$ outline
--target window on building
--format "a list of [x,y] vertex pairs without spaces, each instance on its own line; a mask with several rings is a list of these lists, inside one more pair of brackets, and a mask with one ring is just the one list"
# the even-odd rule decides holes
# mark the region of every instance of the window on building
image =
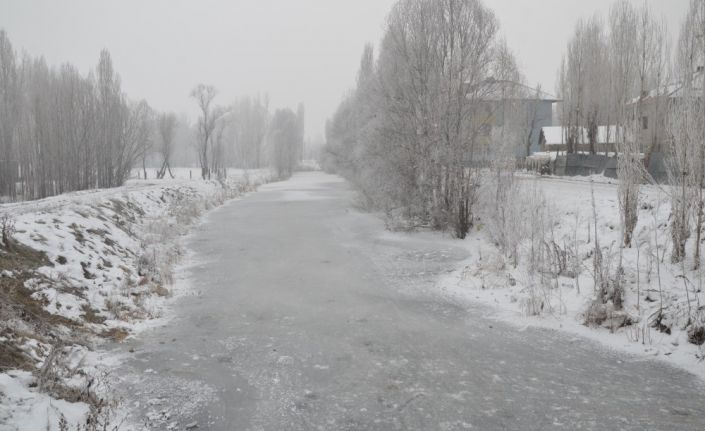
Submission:
[[644,130],[648,130],[648,118],[647,116],[643,116],[642,119],[642,129]]

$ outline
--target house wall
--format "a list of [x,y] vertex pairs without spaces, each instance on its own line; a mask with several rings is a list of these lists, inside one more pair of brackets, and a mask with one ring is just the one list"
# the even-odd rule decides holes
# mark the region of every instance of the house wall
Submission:
[[[533,98],[519,101],[513,101],[512,109],[515,110],[510,114],[529,126],[531,117],[535,115],[533,119],[533,128],[531,132],[530,154],[542,151],[540,142],[541,128],[553,126],[553,109],[554,101],[542,100],[537,103]],[[505,126],[505,113],[503,109],[503,102],[499,101],[484,101],[483,106],[487,113],[487,117],[485,121],[494,130]],[[492,142],[490,136],[481,136],[479,140],[484,142],[487,145],[485,158],[493,159]],[[517,157],[527,157],[525,136],[517,144],[515,151]],[[535,114],[532,112],[536,110]]]
[[[551,127],[553,124],[553,102],[549,101],[541,101],[537,109],[536,124],[532,134],[532,141],[530,150],[531,154],[541,151],[540,140],[541,129],[544,127]],[[523,156],[526,154],[521,154],[519,155]]]
[[[642,152],[647,152],[653,144],[656,152],[664,151],[665,147],[667,135],[666,128],[666,115],[668,98],[663,97],[653,98],[644,101],[642,107],[642,114],[637,123],[640,148]],[[647,117],[648,125],[647,129],[643,127],[642,117]],[[636,105],[634,105],[635,115],[638,115]]]

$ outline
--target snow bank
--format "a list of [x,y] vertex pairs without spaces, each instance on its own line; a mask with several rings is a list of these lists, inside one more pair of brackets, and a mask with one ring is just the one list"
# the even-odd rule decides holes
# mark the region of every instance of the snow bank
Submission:
[[11,371],[5,374],[0,374],[0,430],[47,431],[61,431],[60,424],[64,423],[68,426],[74,426],[82,422],[89,413],[89,406],[84,403],[72,403],[51,398],[50,396],[28,388],[36,381],[30,372],[23,371]]
[[[29,287],[34,291],[33,298],[46,302],[46,309],[53,314],[86,324],[129,327],[129,323],[160,316],[160,302],[150,301],[150,297],[168,295],[166,288],[172,281],[168,272],[182,252],[174,242],[201,213],[251,189],[251,184],[242,176],[235,176],[222,184],[215,181],[168,181],[164,183],[146,183],[137,188],[134,182],[124,190],[118,189],[87,194],[67,195],[29,204],[31,211],[22,211],[24,206],[9,209],[15,215],[16,241],[46,254],[50,264],[39,268],[37,278],[30,281]],[[263,179],[255,177],[255,183],[259,184]]]
[[[1,343],[23,353],[29,369],[36,367],[33,374],[48,383],[43,394],[34,387],[40,383],[27,371],[11,371],[0,375],[0,430],[29,429],[58,429],[60,421],[73,426],[85,420],[91,400],[89,387],[95,391],[99,381],[96,376],[112,365],[88,349],[107,337],[119,340],[149,325],[144,323],[164,316],[169,298],[173,296],[174,266],[184,256],[180,239],[205,211],[252,190],[271,179],[268,171],[231,171],[227,179],[220,181],[189,180],[182,169],[175,171],[181,177],[173,180],[131,180],[122,188],[71,193],[39,201],[0,205],[0,213],[7,214],[14,220],[14,242],[44,254],[32,262],[36,266],[3,271],[2,277],[30,297],[21,300],[35,308],[19,310],[0,324]],[[70,403],[59,399],[65,394],[84,402]],[[13,303],[14,309],[23,308]]]
[[[704,275],[691,270],[693,261],[675,265],[670,263],[670,202],[665,190],[657,186],[643,186],[640,195],[639,223],[635,231],[633,248],[621,250],[623,268],[622,283],[624,290],[623,309],[609,314],[600,325],[585,326],[596,294],[593,264],[595,242],[592,197],[594,191],[598,238],[605,265],[616,272],[620,258],[620,224],[616,185],[556,178],[531,179],[520,175],[526,195],[545,196],[549,236],[544,245],[565,253],[567,270],[557,276],[542,274],[529,263],[530,241],[524,241],[519,246],[517,266],[497,245],[497,233],[493,231],[493,221],[483,218],[464,244],[470,256],[458,270],[442,279],[439,286],[447,293],[470,302],[478,302],[493,308],[498,318],[524,327],[528,325],[567,331],[592,339],[624,352],[665,361],[705,378],[705,347],[689,343],[687,330],[694,324],[692,317],[705,301],[705,293],[700,287]],[[537,223],[527,214],[523,214],[524,222]]]

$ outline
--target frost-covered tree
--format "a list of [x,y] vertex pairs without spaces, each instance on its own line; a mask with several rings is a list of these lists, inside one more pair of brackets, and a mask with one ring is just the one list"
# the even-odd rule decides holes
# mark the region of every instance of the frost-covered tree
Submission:
[[487,128],[491,127],[497,106],[491,100],[504,73],[502,58],[504,43],[498,36],[499,25],[493,13],[480,0],[401,0],[392,8],[376,62],[371,47],[366,48],[361,63],[357,89],[343,101],[328,127],[328,155],[360,188],[367,202],[405,219],[412,224],[430,224],[438,228],[450,228],[459,237],[464,237],[472,226],[475,192],[479,183],[478,167],[490,160],[492,149]]
[[296,114],[297,118],[297,139],[300,146],[297,151],[296,157],[297,159],[297,163],[301,162],[304,154],[305,136],[305,107],[303,103],[298,103]]
[[619,179],[618,194],[620,207],[623,246],[630,247],[638,216],[639,185],[644,179],[648,165],[662,138],[663,124],[654,124],[647,130],[648,118],[662,118],[665,107],[663,92],[668,62],[667,35],[665,25],[656,18],[648,5],[636,6],[629,0],[617,0],[610,9],[607,26],[603,24],[601,16],[596,15],[587,21],[580,21],[570,42],[559,72],[558,93],[563,100],[561,113],[568,153],[576,152],[579,147],[586,146],[590,153],[596,153],[600,125],[606,133],[601,138],[608,142],[616,142],[617,170]]
[[120,79],[114,71],[112,61],[108,50],[102,50],[96,74],[97,109],[99,142],[97,151],[98,187],[112,187],[122,184],[128,173],[138,149],[127,147],[132,141],[126,137],[130,123],[129,118],[129,108],[126,104],[120,88]]
[[617,128],[616,144],[619,155],[617,167],[619,180],[618,189],[618,196],[621,219],[622,241],[624,246],[631,247],[631,237],[638,219],[638,200],[640,177],[640,164],[638,143],[633,133],[627,133],[630,129],[629,106],[636,94],[639,65],[639,55],[636,35],[639,29],[639,21],[638,12],[628,0],[619,0],[610,11],[610,52],[612,56],[612,90]]
[[16,165],[18,164],[17,137],[20,116],[20,85],[15,52],[4,30],[0,30],[0,152],[0,196],[16,197],[15,185],[17,181],[18,169]]
[[229,125],[227,121],[218,121],[212,135],[211,154],[209,172],[215,175],[217,179],[221,180],[227,177],[226,149],[224,136],[226,130]]
[[211,179],[211,157],[214,133],[219,122],[227,112],[225,108],[213,105],[213,101],[217,95],[217,90],[212,86],[199,84],[192,90],[191,95],[196,101],[201,112],[199,117],[197,126],[198,134],[198,155],[201,168],[201,174],[203,179]]
[[381,175],[386,160],[384,152],[373,134],[377,105],[377,81],[373,46],[368,44],[363,51],[358,72],[356,89],[348,94],[326,125],[326,144],[323,157],[324,168],[336,171],[350,180],[360,192],[363,205],[367,207],[377,206],[386,209],[388,201],[384,188],[386,184]]
[[110,54],[105,50],[101,52],[97,70],[83,77],[74,66],[67,64],[57,68],[50,67],[44,60],[25,55],[18,59],[5,33],[0,30],[0,198],[5,199],[35,199],[75,190],[99,187],[114,187],[124,183],[149,141],[151,128],[143,115],[146,104],[132,104],[121,90],[119,75],[114,70]]
[[598,14],[586,21],[580,21],[568,46],[559,75],[558,94],[563,100],[563,120],[566,127],[566,141],[568,153],[576,152],[580,146],[587,145],[590,153],[595,154],[597,150],[598,127],[609,121],[610,116],[608,86],[605,81],[609,74],[609,63],[608,46],[603,20]]
[[157,119],[157,129],[159,140],[159,153],[162,159],[160,167],[157,174],[157,179],[163,179],[168,171],[171,177],[174,177],[171,171],[171,160],[174,149],[174,140],[176,129],[178,122],[176,115],[172,113],[161,113]]
[[134,123],[130,126],[134,128],[133,134],[142,164],[143,178],[147,179],[148,174],[146,168],[147,162],[147,158],[154,149],[153,145],[154,121],[155,113],[144,99],[131,108],[131,121]]
[[[620,207],[622,215],[623,245],[631,248],[633,235],[638,219],[639,193],[640,185],[644,180],[655,141],[647,142],[649,136],[643,130],[648,128],[647,99],[651,108],[651,113],[656,114],[660,107],[665,75],[665,25],[657,21],[649,7],[645,6],[628,14],[627,20],[632,21],[635,15],[636,33],[631,36],[635,41],[634,45],[629,45],[634,51],[629,57],[634,57],[633,97],[627,106],[632,109],[627,117],[620,117],[619,129],[624,133],[617,142],[621,155],[618,160],[619,194]],[[651,124],[652,128],[656,130],[663,124]],[[618,26],[612,31],[625,31]],[[631,22],[627,26],[628,30],[632,27]],[[644,150],[647,154],[642,161]],[[628,34],[620,37],[629,38]]]
[[228,150],[230,154],[228,158],[232,166],[244,168],[261,168],[265,163],[263,152],[269,121],[269,105],[267,97],[242,98],[234,103],[229,120],[230,126],[227,139],[232,143]]
[[701,233],[703,226],[703,219],[705,175],[705,112],[704,104],[705,94],[702,68],[705,63],[705,0],[692,0],[689,11],[682,26],[676,53],[674,72],[678,88],[669,106],[668,127],[671,144],[671,170],[672,200],[671,235],[673,244],[672,261],[681,262],[685,258],[687,241],[690,237],[693,221],[696,236],[694,258],[696,269],[700,264]]
[[298,160],[297,157],[300,146],[299,124],[296,113],[289,109],[280,109],[275,112],[271,122],[268,138],[271,154],[271,163],[277,174],[280,179],[286,179],[292,175],[297,165]]

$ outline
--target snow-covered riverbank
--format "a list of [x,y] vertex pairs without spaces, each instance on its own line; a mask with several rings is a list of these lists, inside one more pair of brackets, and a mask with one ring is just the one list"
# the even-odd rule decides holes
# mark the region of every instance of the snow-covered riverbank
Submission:
[[[621,249],[621,262],[625,272],[620,277],[624,293],[622,310],[606,310],[607,315],[596,324],[589,314],[596,295],[594,273],[595,226],[605,265],[613,275],[617,273],[620,255],[619,211],[616,186],[605,180],[592,182],[584,179],[556,178],[535,178],[522,176],[522,188],[534,199],[545,199],[545,215],[549,233],[546,253],[560,253],[566,267],[542,274],[539,269],[530,267],[530,241],[520,243],[517,266],[496,246],[493,220],[482,219],[468,239],[460,243],[471,254],[458,270],[440,280],[440,289],[457,298],[490,307],[498,319],[513,323],[520,328],[534,326],[570,332],[596,341],[610,348],[647,358],[658,359],[705,378],[705,347],[693,343],[692,330],[703,323],[692,318],[702,314],[705,294],[701,289],[702,274],[692,270],[693,262],[689,260],[681,264],[670,264],[670,200],[664,189],[658,186],[645,186],[641,190],[639,219],[633,248]],[[536,223],[536,218],[524,213],[526,223]],[[593,191],[597,221],[593,219],[592,201]]]
[[183,257],[181,238],[203,213],[229,200],[255,190],[257,186],[271,180],[269,171],[232,171],[225,181],[189,180],[185,169],[176,179],[163,181],[133,180],[122,188],[71,193],[39,201],[0,205],[0,212],[12,234],[12,242],[0,249],[0,283],[3,289],[0,306],[3,372],[0,376],[0,430],[59,430],[64,422],[71,428],[85,422],[88,415],[95,421],[110,420],[112,405],[102,405],[97,401],[108,388],[100,386],[108,382],[100,377],[116,360],[93,351],[105,339],[121,340],[154,324],[155,319],[165,317],[169,300],[174,297],[174,267]]

